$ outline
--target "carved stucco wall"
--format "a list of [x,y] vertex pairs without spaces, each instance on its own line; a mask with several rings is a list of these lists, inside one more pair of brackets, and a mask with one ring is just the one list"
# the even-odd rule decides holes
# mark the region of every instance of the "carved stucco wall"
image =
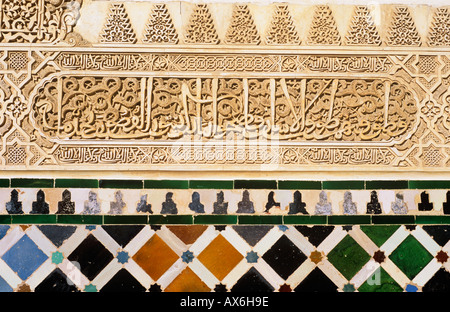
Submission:
[[211,170],[222,176],[233,171],[254,175],[255,171],[288,176],[294,172],[297,177],[312,171],[325,177],[350,171],[364,178],[389,174],[421,177],[431,175],[435,178],[449,170],[450,94],[449,7],[438,3],[432,5],[329,3],[234,3],[156,2],[67,1],[25,1],[3,0],[1,29],[0,148],[0,166],[12,175],[31,172],[38,175],[58,175],[65,170],[121,172],[125,175],[180,171],[194,171],[200,175]]
[[449,235],[450,193],[450,7],[447,1],[414,2],[310,1],[192,1],[0,0],[0,292],[7,291],[218,291],[447,291],[450,287]]

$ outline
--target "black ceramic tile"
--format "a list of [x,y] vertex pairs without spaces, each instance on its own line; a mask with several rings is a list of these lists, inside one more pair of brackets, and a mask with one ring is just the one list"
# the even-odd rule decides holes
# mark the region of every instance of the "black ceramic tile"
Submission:
[[144,225],[103,225],[102,228],[119,244],[122,248],[126,246],[144,227]]
[[244,225],[236,225],[238,226],[233,226],[233,229],[251,246],[255,246],[273,227],[273,226],[262,225],[258,226]]
[[411,215],[373,215],[372,218],[372,223],[375,224],[414,224],[415,222],[415,216]]
[[322,292],[326,293],[337,292],[338,288],[323,271],[321,271],[319,267],[317,267],[311,271],[305,279],[296,287],[294,289],[295,292]]
[[308,257],[291,241],[283,234],[272,246],[269,250],[266,251],[262,257],[277,273],[281,277],[286,280]]
[[334,226],[320,225],[316,225],[312,226],[308,225],[299,225],[294,227],[301,233],[301,234],[307,238],[310,243],[317,247],[323,242],[334,229],[335,228]]
[[138,292],[145,292],[146,290],[144,286],[126,269],[120,269],[100,290],[100,292],[116,293],[131,292],[129,293]]
[[274,225],[278,224],[282,224],[283,219],[281,215],[265,216],[267,215],[239,215],[238,218],[238,224],[252,224],[256,225],[261,224],[274,224]]
[[58,268],[54,269],[46,278],[35,287],[34,291],[38,293],[42,292],[43,293],[49,293],[53,292],[57,293],[80,292],[80,290],[76,287],[74,282],[70,280],[71,279]]
[[62,243],[73,235],[77,228],[76,226],[72,226],[52,225],[40,225],[38,226],[37,226],[42,233],[57,247],[61,247]]
[[243,292],[241,293],[250,292],[262,292],[260,293],[268,292],[272,292],[274,289],[272,285],[253,267],[244,274],[242,276],[234,285],[231,289],[232,292]]
[[101,242],[97,240],[94,235],[90,234],[80,244],[76,249],[72,251],[68,258],[71,261],[76,261],[80,266],[80,270],[88,279],[92,281],[109,263],[114,257],[106,248]]
[[376,189],[394,189],[392,190],[399,189],[408,189],[408,181],[402,180],[383,180],[385,181],[379,180],[371,180],[365,182],[365,188],[369,190]]

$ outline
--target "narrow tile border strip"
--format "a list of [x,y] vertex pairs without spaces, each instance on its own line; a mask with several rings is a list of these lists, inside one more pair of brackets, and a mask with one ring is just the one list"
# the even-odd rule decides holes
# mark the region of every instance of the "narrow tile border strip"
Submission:
[[61,178],[52,179],[44,178],[0,178],[0,188],[112,188],[135,189],[245,189],[300,190],[373,190],[406,189],[450,189],[450,180],[326,180],[322,181],[316,180],[255,180],[251,179],[223,180],[178,180],[164,179],[160,180],[140,179],[95,179]]
[[170,224],[185,225],[192,225],[196,224],[200,225],[397,225],[401,224],[422,225],[450,225],[450,215],[327,215],[254,215],[250,214],[236,215],[161,215],[157,214],[123,215],[83,215],[73,214],[69,215],[65,214],[28,214],[12,215],[6,214],[0,216],[0,224],[74,224],[97,225],[140,225],[144,224],[157,225],[166,225]]

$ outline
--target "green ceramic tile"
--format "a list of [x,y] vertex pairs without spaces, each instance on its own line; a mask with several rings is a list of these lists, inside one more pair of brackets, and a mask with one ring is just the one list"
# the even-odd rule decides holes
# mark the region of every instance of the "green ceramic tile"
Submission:
[[99,187],[102,188],[127,189],[142,189],[143,187],[143,181],[141,180],[100,180],[99,183]]
[[12,224],[55,224],[57,219],[57,215],[53,214],[32,214],[34,215],[27,214],[24,214],[20,215],[10,215],[12,216],[11,221]]
[[190,181],[189,182],[189,188],[194,189],[233,189],[234,182],[230,180],[192,180]]
[[149,215],[148,218],[148,223],[151,224],[193,224],[193,216],[191,215]]
[[64,224],[92,224],[99,225],[103,224],[103,215],[70,215],[60,214],[58,215],[57,216],[57,223]]
[[0,224],[11,224],[11,215],[0,215]]
[[365,182],[366,186],[366,189],[370,190],[375,189],[408,189],[408,181],[397,181],[391,180],[381,181],[375,180],[377,181],[367,181]]
[[380,247],[397,231],[400,226],[401,225],[375,225],[365,226],[363,225],[359,228],[379,247]]
[[308,215],[285,215],[287,216],[283,216],[283,223],[286,224],[312,224],[312,225],[316,224],[320,225],[323,224],[327,224],[327,216],[315,215],[312,216]]
[[370,293],[379,292],[385,293],[398,292],[403,292],[404,290],[384,269],[380,266],[358,289],[358,292],[372,292]]
[[369,261],[371,257],[350,235],[347,235],[327,254],[327,258],[344,277],[349,280]]
[[103,224],[147,224],[148,222],[148,216],[146,215],[105,215],[103,218]]
[[281,180],[283,181],[278,181],[278,189],[301,190],[311,190],[309,189],[320,190],[322,187],[322,183],[319,181],[301,181]]
[[194,224],[237,224],[238,217],[235,215],[195,215],[194,218]]
[[373,215],[372,218],[372,223],[375,224],[414,224],[415,222],[415,216],[411,215]]
[[10,180],[8,179],[0,179],[0,187],[3,187],[8,188],[10,185]]
[[58,188],[98,188],[99,186],[99,181],[95,179],[56,179],[55,182],[55,187]]
[[11,187],[14,188],[21,188],[19,187],[28,188],[53,188],[54,184],[54,180],[52,179],[41,179],[23,178],[25,179],[17,178],[12,178],[11,181]]
[[371,216],[369,215],[333,215],[327,217],[328,224],[339,225],[347,225],[366,224],[371,224]]
[[412,235],[408,235],[394,251],[389,255],[389,259],[410,279],[412,280],[433,258],[433,257],[421,243]]
[[416,224],[450,224],[450,215],[441,216],[439,215],[418,215],[414,218],[416,218]]
[[422,180],[418,181],[416,180],[412,180],[414,181],[409,181],[408,184],[410,189],[449,189],[450,187],[450,180],[440,180],[442,181],[436,180],[431,181],[427,180]]
[[235,180],[234,183],[234,189],[277,189],[277,181],[271,180]]
[[144,180],[144,188],[149,189],[188,189],[189,187],[189,181],[187,180]]
[[239,215],[238,218],[238,224],[278,224],[282,225],[283,217],[279,215],[274,216],[256,215]]
[[365,188],[365,182],[363,181],[323,181],[322,183],[322,187],[323,189],[334,190],[361,190]]

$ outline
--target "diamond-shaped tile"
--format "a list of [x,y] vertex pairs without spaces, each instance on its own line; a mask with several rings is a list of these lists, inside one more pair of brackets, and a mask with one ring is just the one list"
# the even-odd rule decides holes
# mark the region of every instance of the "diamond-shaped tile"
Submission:
[[402,292],[403,288],[382,268],[384,267],[379,267],[358,289],[359,292]]
[[349,280],[370,260],[370,256],[351,236],[347,235],[328,253],[327,258],[344,277]]
[[337,286],[317,267],[310,272],[294,290],[296,292],[337,292]]
[[287,279],[308,257],[291,241],[283,234],[262,257],[283,279]]
[[314,245],[316,247],[318,247],[323,240],[330,234],[334,230],[334,226],[322,226],[318,225],[312,226],[302,225],[300,226],[295,226],[295,230],[296,229],[304,236],[308,239],[310,243]]
[[372,226],[360,226],[360,229],[379,247],[383,245],[398,229],[401,226],[397,225],[389,225],[385,226],[383,225],[379,225],[375,226],[371,225]]
[[102,228],[118,243],[121,247],[125,247],[144,227],[143,225],[103,225]]
[[166,292],[210,292],[211,290],[188,266],[163,290]]
[[76,226],[71,226],[49,225],[39,225],[41,226],[37,226],[42,233],[57,247],[60,247],[66,239],[67,239],[77,230]]
[[251,269],[241,276],[241,277],[234,285],[231,289],[231,292],[272,292],[274,289],[272,285],[270,285],[268,281],[253,267]]
[[450,273],[443,268],[440,268],[434,275],[422,288],[423,293],[424,292],[433,292],[446,293],[450,292]]
[[67,257],[70,261],[74,261],[78,263],[80,267],[80,271],[90,280],[93,280],[109,263],[114,257],[108,250],[94,235],[91,234],[86,237],[74,251]]
[[274,227],[272,226],[262,226],[258,225],[258,226],[253,225],[249,226],[243,225],[236,225],[238,226],[233,226],[233,228],[249,245],[253,247],[254,246]]
[[389,257],[394,263],[409,279],[413,279],[433,258],[433,257],[414,236],[408,235],[402,242],[389,256]]
[[79,292],[78,288],[74,285],[72,281],[58,268],[57,268],[49,274],[34,290],[36,292]]
[[433,239],[437,243],[441,246],[444,246],[450,239],[450,226],[448,225],[433,225],[431,226],[423,226],[422,229],[430,235]]
[[1,257],[18,275],[22,280],[25,280],[38,268],[48,259],[48,256],[32,241],[28,235],[24,235]]
[[197,259],[217,278],[221,280],[245,257],[235,249],[223,236],[219,234],[198,256]]
[[172,225],[166,227],[174,234],[184,243],[187,245],[193,244],[203,233],[207,228],[207,226],[199,225],[188,225],[190,226],[183,225],[177,226],[179,225]]
[[5,292],[12,292],[13,290],[13,289],[0,275],[0,292],[4,293]]
[[180,257],[156,234],[155,234],[139,249],[137,253],[133,255],[132,259],[155,281],[159,279]]
[[100,290],[100,292],[144,292],[146,289],[136,279],[130,272],[125,269],[120,269]]

